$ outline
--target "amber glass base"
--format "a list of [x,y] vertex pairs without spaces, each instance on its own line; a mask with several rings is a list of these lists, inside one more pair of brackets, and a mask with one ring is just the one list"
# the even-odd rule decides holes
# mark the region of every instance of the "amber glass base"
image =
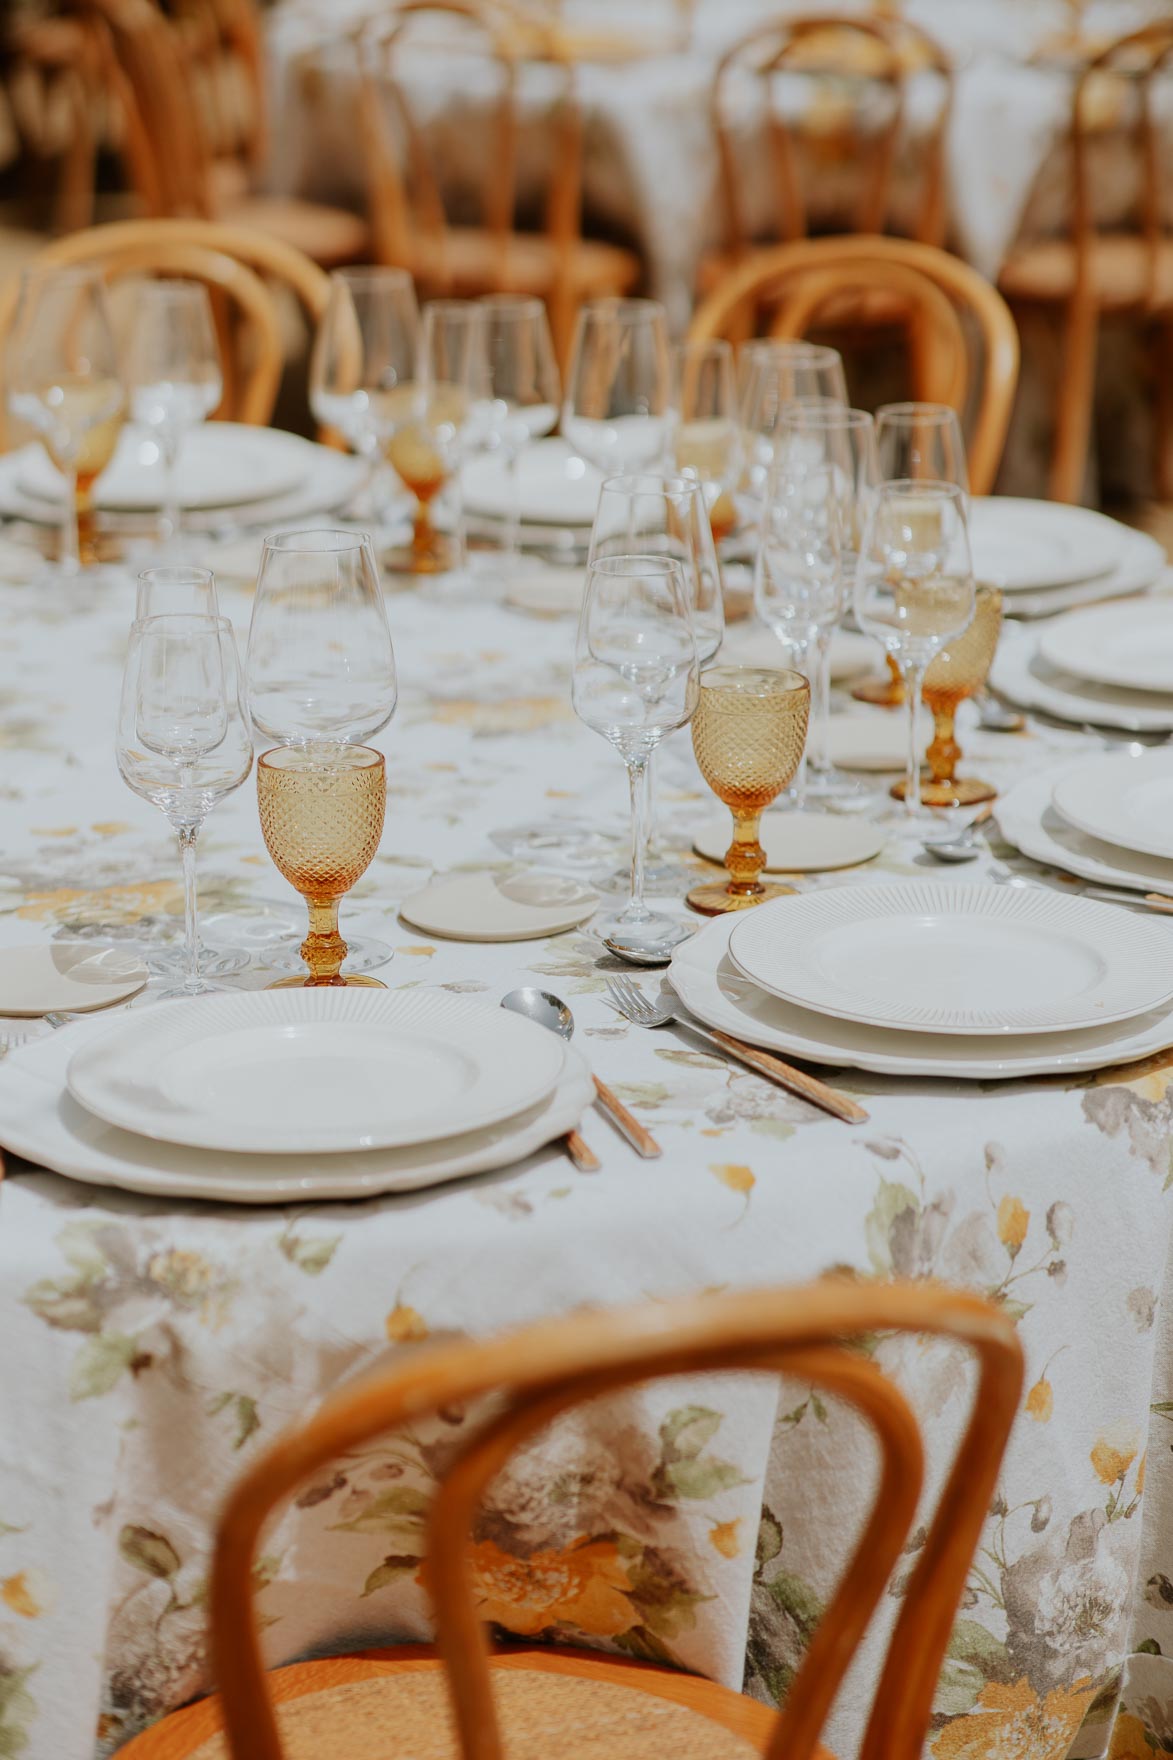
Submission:
[[906,701],[903,681],[899,677],[877,676],[864,680],[852,687],[851,694],[854,699],[884,707],[901,707]]
[[715,915],[752,908],[771,899],[795,893],[796,889],[786,884],[772,883],[762,885],[759,892],[750,895],[730,892],[727,882],[705,884],[692,889],[687,895],[686,901],[691,908],[705,915]]
[[[991,785],[976,778],[958,778],[951,781],[924,781],[921,786],[921,804],[937,808],[948,808],[979,804],[997,798],[997,790]],[[891,785],[890,792],[894,798],[903,800],[906,794],[905,783],[903,779]]]
[[387,988],[383,981],[361,974],[348,975],[341,973],[338,981],[325,984],[314,984],[308,976],[295,975],[276,980],[265,988],[269,989],[303,987],[326,988],[351,987],[370,987]]

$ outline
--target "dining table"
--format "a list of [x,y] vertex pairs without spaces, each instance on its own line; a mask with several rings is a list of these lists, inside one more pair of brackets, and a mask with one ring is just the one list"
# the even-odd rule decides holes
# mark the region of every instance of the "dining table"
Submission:
[[[535,940],[493,943],[425,936],[399,918],[399,904],[436,873],[528,871],[500,847],[517,823],[585,821],[601,835],[590,878],[625,860],[625,779],[614,752],[575,719],[570,692],[575,616],[518,610],[477,575],[388,584],[387,606],[401,686],[397,714],[375,742],[386,755],[388,811],[379,852],[346,904],[342,928],[385,940],[393,955],[377,974],[390,988],[432,986],[491,1006],[521,984],[553,991],[573,1009],[576,1047],[663,1148],[642,1160],[593,1107],[580,1124],[600,1168],[580,1173],[556,1142],[499,1172],[357,1201],[217,1204],[91,1185],[8,1155],[0,1191],[0,1755],[45,1760],[103,1755],[209,1686],[206,1594],[213,1529],[228,1486],[274,1437],[333,1390],[422,1344],[701,1289],[774,1286],[823,1277],[936,1279],[986,1293],[1015,1321],[1027,1359],[1027,1390],[955,1626],[928,1741],[937,1760],[1161,1753],[1173,1746],[1173,1160],[1173,1051],[1123,1068],[1012,1081],[952,1081],[832,1072],[868,1116],[846,1124],[679,1031],[633,1027],[608,1001],[607,975],[622,968],[586,927]],[[875,1487],[875,1453],[859,1420],[807,1386],[725,1374],[655,1385],[572,1413],[524,1449],[486,1496],[472,1548],[483,1614],[502,1634],[599,1648],[694,1671],[772,1703],[783,1695]],[[135,581],[129,565],[48,581],[14,534],[0,537],[1,938],[7,947],[70,940],[149,946],[178,934],[183,900],[172,842],[158,813],[121,783],[112,732]],[[430,1635],[422,1526],[431,1490],[475,1411],[448,1410],[317,1475],[274,1526],[253,1573],[269,1661]],[[217,808],[201,844],[201,913],[209,942],[221,920],[263,923],[298,902],[267,859],[251,781]],[[922,1424],[934,1496],[966,1416],[974,1378],[952,1347],[879,1338],[874,1356],[907,1393]],[[992,835],[969,866],[933,868],[914,828],[891,816],[881,854],[864,867],[802,877],[803,891],[931,877],[959,887],[1039,870]],[[684,729],[661,754],[658,835],[681,881],[664,902],[683,917],[687,884],[714,871],[691,847],[712,807]],[[1001,789],[1064,755],[1100,750],[1100,736],[1031,718],[1022,734],[980,732],[961,718],[966,757]],[[895,1576],[826,1732],[835,1753],[857,1741],[906,1575]],[[245,641],[259,537],[189,534],[192,558],[217,570],[222,610]],[[86,1029],[0,1019],[0,1053]],[[234,982],[260,988],[273,974],[257,960]]]

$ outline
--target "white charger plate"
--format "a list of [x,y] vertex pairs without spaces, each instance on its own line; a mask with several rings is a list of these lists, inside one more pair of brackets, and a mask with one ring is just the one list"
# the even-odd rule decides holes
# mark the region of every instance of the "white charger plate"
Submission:
[[418,1144],[485,1127],[536,1104],[552,1090],[564,1062],[565,1042],[534,1023],[487,1008],[481,1001],[438,989],[363,989],[238,992],[126,1015],[74,1054],[66,1078],[73,1098],[107,1123],[162,1141],[229,1151],[341,1153]]
[[1076,828],[1101,841],[1121,849],[1173,860],[1173,750],[1157,749],[1138,754],[1116,754],[1084,762],[1064,774],[1055,785],[1052,802],[1060,815]]
[[270,1204],[362,1198],[428,1187],[464,1176],[514,1165],[577,1126],[593,1098],[593,1083],[586,1061],[571,1046],[553,1090],[534,1106],[498,1124],[426,1145],[327,1156],[225,1153],[158,1142],[114,1128],[85,1110],[67,1093],[66,1072],[73,1053],[106,1024],[88,1021],[71,1025],[0,1059],[0,1142],[8,1152],[85,1183],[149,1194],[165,1200],[197,1199],[246,1204]]
[[1032,709],[1076,726],[1093,725],[1135,732],[1173,732],[1173,695],[1167,700],[1148,694],[1082,680],[1049,664],[1040,651],[1041,636],[1034,632],[1013,639],[1007,634],[999,644],[989,675],[990,688],[1022,709]]
[[1097,884],[1155,893],[1173,898],[1173,862],[1132,852],[1089,836],[1064,819],[1051,803],[1056,782],[1071,766],[1067,763],[1025,778],[998,799],[993,813],[1002,836],[1025,856]]
[[[180,507],[193,509],[232,505],[289,493],[307,479],[315,461],[311,443],[287,431],[237,423],[209,422],[190,431],[181,441],[175,469]],[[131,425],[122,429],[113,458],[95,483],[95,503],[100,509],[115,511],[149,511],[160,505],[164,475],[158,443],[141,428]],[[16,484],[25,495],[60,503],[66,493],[66,481],[38,444],[23,450]]]
[[130,999],[143,989],[150,975],[143,962],[116,946],[97,946],[90,941],[55,942],[0,949],[0,1017],[33,1018],[56,1012],[82,1013],[102,1009]]
[[[755,621],[728,628],[715,664],[756,666],[775,669],[791,667],[792,659],[789,647],[759,622]],[[883,652],[879,644],[869,637],[855,631],[836,629],[832,638],[830,658],[830,673],[833,683],[855,678],[882,665]]]
[[997,584],[1007,593],[1070,585],[1109,573],[1119,564],[1128,530],[1103,514],[1085,508],[1039,500],[994,496],[973,498],[971,504],[970,535],[975,573],[979,579]]
[[1173,697],[1173,601],[1149,599],[1134,604],[1101,606],[1064,615],[1043,631],[1039,650],[1048,664],[1095,683]]
[[809,1009],[869,1025],[952,1034],[1041,1033],[1090,1027],[1157,1009],[1173,1001],[1173,939],[1165,925],[1137,918],[1106,905],[1038,889],[1021,892],[995,886],[908,881],[854,886],[778,899],[740,918],[730,935],[729,952],[742,973],[767,991]]
[[851,1067],[883,1075],[987,1081],[1096,1070],[1150,1057],[1173,1046],[1173,1011],[1162,1009],[1127,1022],[1050,1035],[1002,1035],[951,1042],[929,1033],[899,1033],[838,1020],[794,1006],[764,992],[742,976],[728,952],[728,941],[737,920],[726,917],[712,922],[674,951],[668,977],[683,1003],[705,1024],[786,1056],[834,1067]]
[[[517,465],[517,503],[520,519],[528,524],[591,528],[604,475],[594,466],[576,455],[563,439],[543,439],[522,450]],[[498,519],[507,518],[512,506],[510,481],[504,462],[492,454],[472,458],[463,469],[461,480],[465,507],[471,513]]]

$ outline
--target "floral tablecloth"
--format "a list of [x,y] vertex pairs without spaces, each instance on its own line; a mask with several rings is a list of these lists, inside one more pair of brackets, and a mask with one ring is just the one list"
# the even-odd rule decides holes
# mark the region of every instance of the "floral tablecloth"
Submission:
[[[11,1164],[0,1192],[0,1757],[85,1760],[207,1687],[204,1604],[210,1528],[227,1483],[280,1428],[345,1379],[426,1337],[483,1332],[570,1310],[706,1287],[788,1282],[828,1272],[946,1278],[992,1294],[1018,1322],[1030,1386],[957,1625],[929,1746],[939,1760],[1058,1760],[1079,1730],[1080,1751],[1148,1754],[1173,1744],[1173,1408],[1168,1253],[1172,1216],[1173,1058],[1099,1077],[984,1086],[845,1077],[871,1111],[868,1125],[847,1128],[674,1035],[629,1029],[605,1004],[600,946],[584,933],[498,947],[426,940],[399,925],[395,905],[435,868],[502,862],[488,833],[535,815],[583,814],[622,833],[624,781],[616,755],[574,720],[567,693],[573,626],[428,591],[389,599],[404,695],[388,733],[387,833],[346,919],[395,943],[389,984],[441,984],[494,1001],[519,982],[539,982],[570,999],[592,1064],[662,1140],[663,1160],[641,1162],[594,1113],[584,1123],[603,1171],[579,1176],[555,1148],[503,1172],[397,1198],[276,1210],[159,1203]],[[484,1611],[506,1631],[673,1661],[770,1700],[783,1692],[873,1484],[871,1450],[856,1422],[803,1387],[723,1377],[660,1387],[578,1416],[535,1444],[491,1495],[476,1538]],[[1,908],[5,944],[59,935],[153,933],[181,909],[174,855],[162,820],[121,786],[112,757],[113,712],[132,586],[121,577],[71,591],[0,584]],[[266,1544],[256,1585],[271,1658],[427,1633],[420,1516],[465,1413],[347,1457],[304,1492]],[[213,817],[201,855],[204,909],[247,910],[285,893],[264,852],[250,784]],[[935,1483],[964,1416],[972,1380],[948,1350],[887,1342],[877,1349],[922,1414]],[[685,737],[667,748],[662,783],[666,835],[683,850],[706,801]],[[972,762],[1002,781],[1045,758],[1054,733],[970,738]],[[882,1632],[861,1653],[828,1736],[841,1754],[857,1739]],[[868,874],[920,873],[914,848],[893,840]],[[239,589],[224,604],[242,629],[250,607]],[[1125,1710],[1112,1717],[1122,1664]]]

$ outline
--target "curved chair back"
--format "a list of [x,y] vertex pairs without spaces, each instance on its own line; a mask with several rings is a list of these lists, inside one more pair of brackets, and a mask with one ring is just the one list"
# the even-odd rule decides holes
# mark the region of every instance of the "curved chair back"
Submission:
[[210,1607],[213,1657],[233,1760],[284,1760],[252,1606],[252,1571],[263,1528],[275,1509],[323,1465],[394,1427],[493,1393],[505,1406],[468,1441],[441,1481],[428,1521],[428,1569],[439,1640],[464,1760],[502,1760],[486,1644],[468,1559],[472,1524],[485,1490],[512,1453],[565,1409],[614,1390],[664,1376],[743,1368],[795,1374],[845,1399],[869,1421],[879,1442],[880,1472],[874,1506],[773,1728],[768,1760],[811,1760],[825,1715],[899,1557],[916,1512],[924,1468],[917,1424],[904,1398],[851,1341],[886,1329],[933,1335],[969,1345],[978,1361],[978,1384],[971,1416],[910,1580],[876,1693],[862,1755],[868,1760],[918,1760],[954,1615],[988,1508],[1022,1385],[1022,1355],[1011,1321],[981,1298],[923,1285],[862,1285],[829,1280],[809,1287],[685,1298],[633,1309],[576,1315],[491,1339],[421,1347],[387,1370],[332,1396],[315,1416],[276,1441],[237,1484],[221,1518],[211,1582]]
[[[948,401],[960,409],[960,399],[944,392],[958,388],[954,329],[943,321],[939,302],[922,292],[918,297],[913,276],[933,284],[962,318],[970,320],[981,341],[981,362],[973,376],[976,386],[975,412],[968,444],[970,484],[974,494],[990,493],[1004,446],[1017,384],[1020,352],[1016,326],[1004,298],[976,271],[950,254],[926,244],[878,236],[846,236],[804,241],[762,252],[728,275],[696,311],[688,334],[697,341],[741,331],[746,308],[784,296],[776,333],[795,336],[815,317],[817,306],[837,298],[846,290],[880,293],[889,288],[904,303],[915,297],[914,318],[922,316],[921,333],[913,337],[912,360],[922,390],[935,386],[933,401]],[[818,299],[805,295],[806,283],[813,278]],[[788,307],[787,298],[801,302]]]

